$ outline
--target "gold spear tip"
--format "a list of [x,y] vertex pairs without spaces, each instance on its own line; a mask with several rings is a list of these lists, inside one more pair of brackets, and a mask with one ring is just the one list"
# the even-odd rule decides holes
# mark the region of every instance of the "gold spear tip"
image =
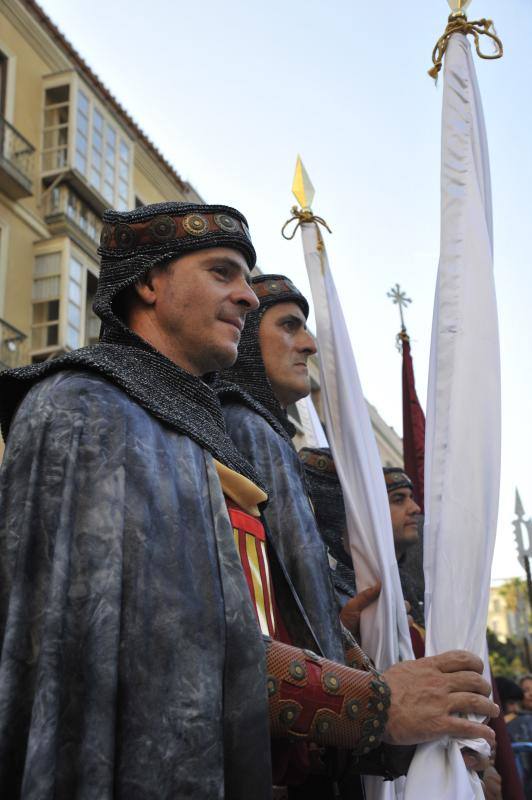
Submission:
[[302,210],[310,210],[314,198],[315,192],[314,188],[306,170],[299,155],[298,154],[292,188],[292,192]]
[[448,3],[451,9],[452,15],[453,17],[458,16],[465,16],[465,13],[470,4],[471,4],[472,0],[448,0]]

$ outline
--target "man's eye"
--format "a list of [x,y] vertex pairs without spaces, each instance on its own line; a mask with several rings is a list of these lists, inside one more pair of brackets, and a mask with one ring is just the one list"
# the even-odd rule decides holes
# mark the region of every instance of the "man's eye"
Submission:
[[213,271],[217,274],[225,278],[227,278],[229,273],[229,271],[227,267],[223,266],[218,266],[213,268]]
[[289,320],[284,322],[283,327],[289,332],[296,332],[298,328],[298,324],[291,320]]

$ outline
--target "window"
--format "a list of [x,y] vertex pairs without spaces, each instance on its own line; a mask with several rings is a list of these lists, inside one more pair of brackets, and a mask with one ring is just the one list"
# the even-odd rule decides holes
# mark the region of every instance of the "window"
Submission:
[[61,252],[36,256],[35,264],[33,290],[33,313],[32,336],[32,350],[40,350],[59,345],[59,316],[60,294]]
[[77,249],[65,238],[60,252],[36,255],[34,273],[33,296],[32,361],[38,360],[41,356],[45,357],[58,350],[75,349],[98,340],[100,323],[99,319],[95,317],[91,307],[97,287],[96,264],[81,251]]
[[131,173],[133,160],[132,155],[132,144],[125,131],[107,111],[105,105],[99,105],[89,90],[85,88],[76,88],[78,80],[73,76],[70,84],[45,88],[44,99],[44,115],[42,157],[42,169],[45,176],[72,168],[88,182],[109,205],[121,210],[128,210],[130,203]]
[[82,91],[78,91],[78,97],[76,123],[76,142],[75,167],[84,175],[87,170],[88,143],[89,129],[89,101],[87,96]]
[[66,168],[68,161],[69,96],[69,85],[46,89],[45,94],[42,163],[43,173],[57,171]]
[[92,306],[97,286],[97,277],[87,270],[86,306],[86,312],[85,345],[90,345],[98,342],[101,322],[92,309]]
[[66,343],[71,349],[75,349],[80,346],[81,336],[82,305],[82,293],[83,265],[75,256],[71,255],[69,261],[68,299],[67,312],[67,326]]
[[[120,134],[115,126],[83,91],[78,90],[78,109],[76,121],[76,167],[86,177],[90,183],[105,199],[108,203],[120,210],[126,210],[129,206],[129,197],[131,162],[131,146]],[[90,131],[90,151],[88,145],[89,129]]]

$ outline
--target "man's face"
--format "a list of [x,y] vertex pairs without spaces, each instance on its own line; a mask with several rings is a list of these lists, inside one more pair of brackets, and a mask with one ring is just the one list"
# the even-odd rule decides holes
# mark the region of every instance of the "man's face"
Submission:
[[305,317],[297,302],[280,302],[269,308],[262,317],[259,329],[259,339],[262,356],[267,375],[275,395],[283,408],[310,394],[310,379],[307,364],[308,357],[316,352],[316,346],[313,338],[307,330]]
[[408,547],[414,544],[418,541],[418,529],[417,525],[420,508],[414,500],[412,491],[406,487],[402,487],[392,491],[388,495],[395,548],[397,557],[402,556]]
[[259,302],[249,284],[249,270],[244,256],[238,251],[228,248],[220,247],[203,250],[180,257],[171,263],[166,270],[154,270],[150,279],[154,300],[150,311],[153,322],[168,344],[164,351],[173,353],[172,359],[189,372],[198,375],[232,366],[237,357],[237,350],[246,315],[251,310],[258,308]]
[[523,692],[524,696],[522,703],[522,708],[526,711],[532,713],[532,678],[526,678],[521,681],[521,688]]

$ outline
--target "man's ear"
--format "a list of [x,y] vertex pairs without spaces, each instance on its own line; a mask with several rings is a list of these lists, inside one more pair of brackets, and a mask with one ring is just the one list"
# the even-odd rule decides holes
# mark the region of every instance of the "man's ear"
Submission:
[[156,292],[154,288],[152,275],[149,272],[146,276],[140,279],[134,284],[133,289],[138,299],[143,303],[147,305],[154,305],[156,298]]

